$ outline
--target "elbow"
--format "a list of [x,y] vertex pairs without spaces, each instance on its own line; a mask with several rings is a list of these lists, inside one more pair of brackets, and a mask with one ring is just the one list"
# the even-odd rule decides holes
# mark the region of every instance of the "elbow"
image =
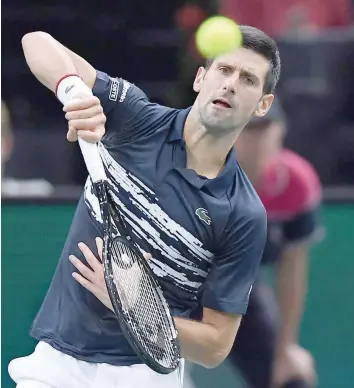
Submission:
[[233,346],[234,342],[234,337],[230,338],[226,343],[220,337],[215,339],[214,343],[213,341],[213,346],[203,353],[204,355],[202,366],[207,369],[212,369],[216,368],[222,364],[228,356]]
[[27,33],[22,37],[21,42],[23,50],[25,50],[28,46],[33,38],[34,35],[35,37],[36,32],[30,32],[32,33]]
[[212,369],[216,368],[221,365],[223,361],[227,358],[228,353],[222,352],[215,352],[205,359],[203,363],[203,367],[207,369]]
[[44,32],[40,31],[36,31],[25,34],[22,38],[21,42],[24,56],[27,64],[34,75],[36,69],[41,66],[42,59],[43,55],[43,51],[45,51],[46,45],[46,40],[52,36]]
[[33,31],[35,32],[31,32],[27,33],[22,37],[21,42],[23,48],[27,47],[37,40],[37,39],[50,36],[50,35],[44,32],[40,31]]

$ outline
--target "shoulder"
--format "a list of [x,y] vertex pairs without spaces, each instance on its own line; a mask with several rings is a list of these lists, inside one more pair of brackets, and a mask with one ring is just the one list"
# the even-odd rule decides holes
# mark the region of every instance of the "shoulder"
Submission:
[[138,87],[130,82],[122,78],[113,77],[101,71],[96,70],[96,79],[92,90],[93,94],[102,100],[107,99],[107,103],[114,104],[114,103],[121,104],[130,99],[148,101],[146,94]]
[[247,261],[249,257],[251,261],[260,259],[266,239],[267,227],[267,216],[266,211],[256,191],[241,167],[239,167],[235,177],[235,185],[233,195],[230,199],[231,208],[228,220],[225,227],[221,241],[221,249],[223,253],[226,249],[232,253],[230,257],[232,261],[237,257],[241,257]]
[[161,105],[154,102],[150,101],[146,94],[137,86],[127,80],[120,78],[115,78],[101,71],[97,71],[96,81],[93,90],[94,95],[100,99],[105,115],[107,116],[105,141],[112,141],[119,142],[120,144],[139,140],[144,141],[152,136],[161,134],[165,136],[172,126],[173,123],[180,110]]
[[293,216],[306,211],[318,205],[321,199],[321,186],[318,175],[311,164],[301,156],[289,150],[284,149],[272,160],[265,170],[262,184],[258,191],[268,213],[279,214],[286,217]]
[[166,113],[171,113],[177,110],[151,102],[145,92],[136,85],[122,78],[113,77],[108,74],[98,70],[96,72],[96,80],[93,89],[93,94],[100,98],[104,103],[106,100],[107,110],[108,111],[113,108],[119,110],[119,107],[123,107],[126,109],[142,111],[140,110],[151,110],[162,115]]

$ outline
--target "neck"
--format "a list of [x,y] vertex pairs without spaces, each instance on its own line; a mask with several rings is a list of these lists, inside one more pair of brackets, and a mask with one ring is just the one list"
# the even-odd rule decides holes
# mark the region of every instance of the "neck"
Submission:
[[204,127],[197,118],[193,107],[186,120],[184,128],[184,139],[186,143],[187,153],[187,168],[193,169],[199,174],[211,179],[218,176],[224,165],[228,154],[233,146],[241,130],[223,134],[219,133],[212,134]]

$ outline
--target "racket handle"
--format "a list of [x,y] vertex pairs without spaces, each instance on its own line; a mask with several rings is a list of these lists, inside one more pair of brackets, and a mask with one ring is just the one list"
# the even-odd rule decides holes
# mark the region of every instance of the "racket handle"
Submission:
[[90,143],[86,141],[79,137],[78,140],[84,160],[88,171],[91,178],[93,182],[97,182],[101,180],[107,180],[107,178],[102,160],[100,156],[98,148],[97,143]]

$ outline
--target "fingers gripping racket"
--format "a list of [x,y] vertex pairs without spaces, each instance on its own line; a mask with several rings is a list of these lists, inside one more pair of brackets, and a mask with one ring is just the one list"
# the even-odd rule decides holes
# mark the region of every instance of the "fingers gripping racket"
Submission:
[[[122,330],[128,341],[142,361],[155,371],[162,374],[170,373],[178,367],[180,359],[178,335],[167,303],[151,269],[135,243],[128,235],[124,219],[114,203],[109,192],[107,178],[97,145],[89,143],[79,138],[80,147],[98,199],[103,223],[104,243],[102,256],[105,280],[111,301]],[[118,229],[120,236],[113,238],[114,226]]]

